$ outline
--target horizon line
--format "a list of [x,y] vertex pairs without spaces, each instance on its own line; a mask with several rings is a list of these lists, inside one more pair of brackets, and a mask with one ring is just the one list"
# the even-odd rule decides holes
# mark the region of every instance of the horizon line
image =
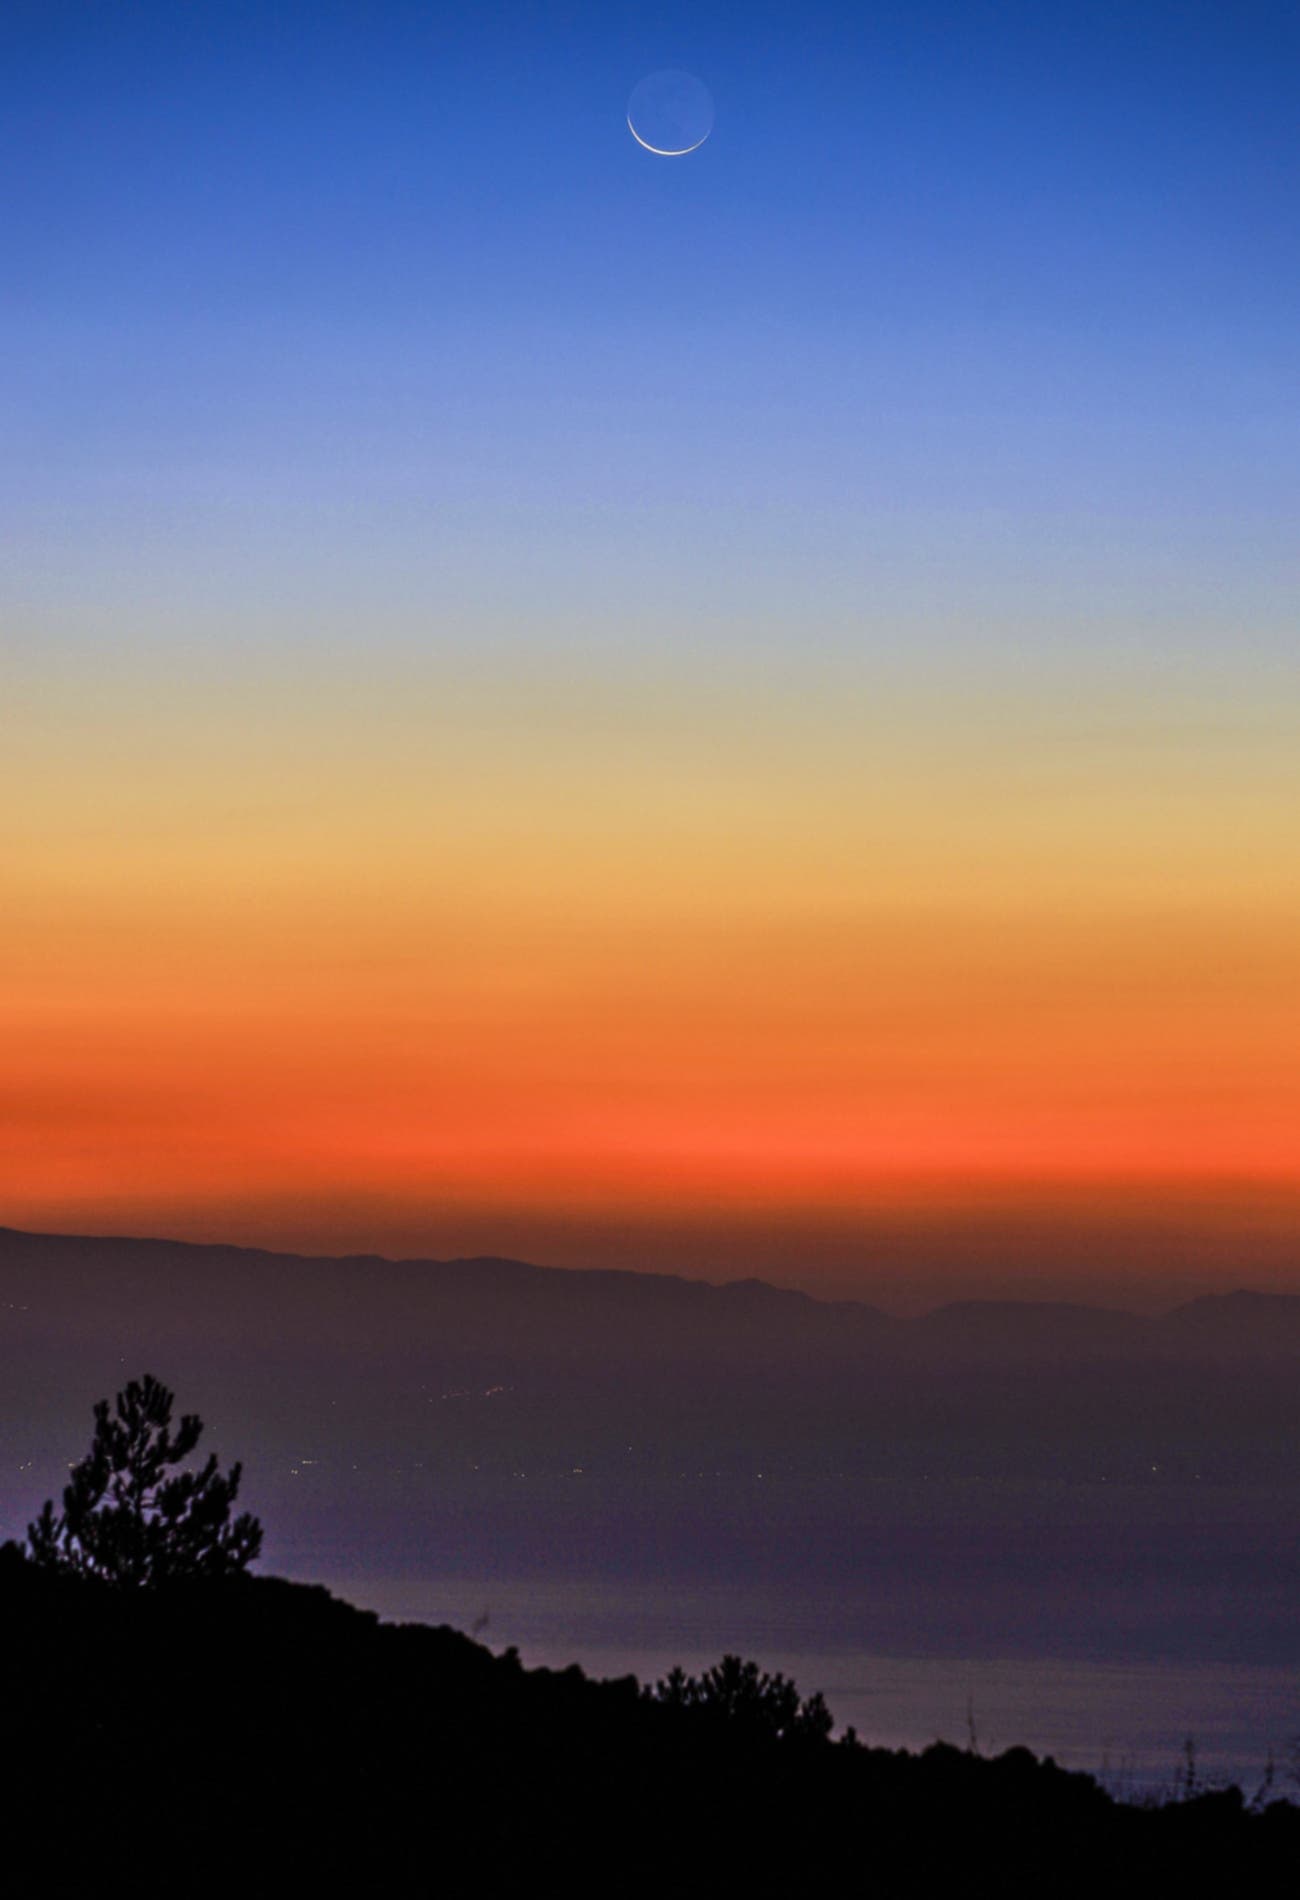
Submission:
[[384,1267],[445,1267],[490,1265],[523,1268],[530,1273],[669,1282],[721,1292],[754,1287],[829,1309],[853,1307],[895,1324],[911,1325],[946,1312],[971,1308],[1043,1310],[1087,1313],[1155,1323],[1196,1306],[1218,1301],[1246,1299],[1300,1304],[1300,1293],[1276,1292],[1243,1285],[1197,1295],[1151,1314],[1119,1306],[1067,1299],[986,1297],[975,1296],[948,1300],[914,1314],[895,1313],[866,1299],[829,1297],[753,1274],[719,1281],[702,1275],[626,1267],[576,1266],[526,1260],[513,1255],[492,1253],[441,1256],[433,1254],[389,1255],[370,1250],[323,1253],[218,1240],[190,1240],[168,1235],[129,1233],[78,1233],[16,1227],[0,1221],[0,1238],[80,1244],[178,1248],[192,1253],[221,1252],[291,1261],[341,1265],[370,1263]]

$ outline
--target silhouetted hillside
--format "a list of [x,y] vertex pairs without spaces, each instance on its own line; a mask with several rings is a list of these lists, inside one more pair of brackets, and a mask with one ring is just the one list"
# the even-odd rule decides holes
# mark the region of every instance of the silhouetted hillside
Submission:
[[739,1703],[684,1708],[648,1700],[633,1681],[591,1682],[579,1671],[528,1671],[447,1628],[385,1626],[316,1589],[265,1579],[168,1592],[124,1592],[37,1573],[10,1550],[0,1553],[0,1607],[17,1752],[6,1778],[5,1868],[19,1893],[442,1893],[451,1879],[483,1893],[834,1892],[845,1879],[880,1896],[1110,1894],[1267,1890],[1300,1848],[1300,1811],[1280,1805],[1252,1815],[1233,1792],[1147,1811],[1118,1806],[1093,1783],[1015,1750],[993,1761],[940,1745],[918,1756],[875,1751],[794,1731],[782,1738]]

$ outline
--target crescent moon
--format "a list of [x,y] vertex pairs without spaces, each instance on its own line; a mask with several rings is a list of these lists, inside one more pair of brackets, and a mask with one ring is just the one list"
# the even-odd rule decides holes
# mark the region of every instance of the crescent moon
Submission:
[[637,131],[629,115],[627,121],[628,128],[637,143],[650,152],[656,155],[671,156],[687,155],[697,149],[706,141],[710,134],[707,130],[701,138],[686,147],[678,148],[658,148],[647,142]]

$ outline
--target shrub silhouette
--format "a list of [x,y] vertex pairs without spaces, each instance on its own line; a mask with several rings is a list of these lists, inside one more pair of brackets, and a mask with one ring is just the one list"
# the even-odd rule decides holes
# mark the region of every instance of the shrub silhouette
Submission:
[[21,1741],[3,1779],[6,1894],[130,1896],[164,1885],[191,1900],[224,1900],[248,1892],[442,1894],[449,1870],[468,1864],[486,1893],[562,1892],[574,1899],[839,1891],[851,1866],[882,1900],[928,1900],[947,1892],[1023,1900],[1282,1891],[1300,1859],[1300,1809],[1266,1797],[1248,1806],[1234,1787],[1138,1808],[1120,1803],[1093,1780],[1017,1749],[995,1758],[940,1743],[917,1755],[834,1740],[824,1699],[733,1654],[696,1678],[676,1669],[653,1688],[524,1666],[452,1629],[387,1624],[316,1587],[243,1574],[261,1542],[255,1519],[231,1517],[240,1471],[179,1470],[203,1431],[189,1414],[172,1430],[172,1393],[148,1376],[95,1408],[95,1441],[66,1488],[61,1516],[50,1502],[29,1530],[30,1550],[0,1544],[0,1637],[4,1637],[6,1711]]
[[113,1411],[106,1399],[94,1406],[95,1432],[89,1454],[73,1467],[58,1516],[50,1499],[27,1531],[31,1562],[43,1569],[72,1573],[126,1588],[154,1587],[178,1581],[227,1576],[244,1571],[259,1553],[263,1529],[250,1513],[231,1518],[242,1472],[238,1462],[222,1477],[214,1455],[198,1470],[172,1471],[192,1454],[204,1429],[198,1415],[184,1414],[174,1434],[171,1428],[174,1394],[147,1373],[117,1395]]
[[688,1677],[679,1667],[644,1693],[647,1699],[671,1709],[698,1710],[756,1741],[823,1741],[830,1736],[834,1720],[820,1692],[801,1700],[795,1683],[781,1674],[763,1673],[756,1662],[728,1654],[701,1677]]
[[[1250,1809],[1235,1788],[1142,1808],[1120,1804],[1093,1780],[1016,1749],[994,1759],[941,1743],[918,1755],[832,1740],[824,1701],[732,1654],[697,1678],[677,1670],[646,1691],[633,1680],[590,1681],[580,1668],[530,1670],[449,1628],[386,1624],[312,1586],[241,1574],[257,1545],[253,1519],[229,1520],[239,1472],[174,1473],[202,1431],[195,1417],[171,1431],[171,1393],[148,1378],[96,1409],[96,1441],[69,1485],[62,1518],[47,1504],[27,1555],[15,1544],[0,1545],[0,1634],[5,1640],[5,1707],[19,1741],[0,1788],[5,1815],[4,1892],[125,1899],[162,1886],[195,1900],[259,1893],[441,1895],[450,1870],[469,1864],[485,1893],[563,1892],[570,1900],[840,1891],[850,1867],[880,1900],[928,1900],[948,1892],[1010,1900],[1282,1892],[1300,1858],[1300,1809],[1275,1800]],[[179,1579],[174,1589],[103,1588],[101,1578],[132,1584]]]

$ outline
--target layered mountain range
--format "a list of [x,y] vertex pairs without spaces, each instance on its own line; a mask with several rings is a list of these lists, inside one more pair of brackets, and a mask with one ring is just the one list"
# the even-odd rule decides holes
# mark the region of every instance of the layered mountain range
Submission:
[[950,1303],[917,1318],[898,1318],[858,1301],[827,1301],[753,1277],[720,1284],[660,1273],[560,1269],[495,1257],[393,1260],[374,1255],[323,1257],[163,1240],[46,1235],[0,1228],[0,1297],[8,1314],[29,1313],[70,1329],[128,1340],[150,1337],[274,1337],[386,1350],[396,1342],[433,1348],[636,1360],[709,1354],[771,1363],[814,1353],[836,1363],[885,1352],[923,1360],[933,1354],[1064,1355],[1271,1357],[1300,1352],[1300,1296],[1237,1291],[1195,1299],[1157,1317],[1079,1304],[972,1300]]
[[1300,1636],[1300,1298],[1240,1292],[1194,1301],[1157,1318],[1078,1306],[965,1302],[910,1320],[749,1280],[720,1285],[662,1275],[555,1270],[510,1260],[323,1259],[173,1242],[0,1233],[0,1533],[16,1534],[87,1442],[91,1403],[148,1369],[208,1422],[212,1447],[246,1462],[246,1498],[265,1516],[271,1561],[306,1575],[529,1572],[877,1581],[907,1637],[927,1589],[944,1582],[943,1628],[980,1592],[1025,1624],[1024,1592],[1069,1606],[1069,1631],[1085,1628],[1091,1598],[1142,1586],[1142,1646],[1184,1641],[1200,1654],[1275,1655]]

